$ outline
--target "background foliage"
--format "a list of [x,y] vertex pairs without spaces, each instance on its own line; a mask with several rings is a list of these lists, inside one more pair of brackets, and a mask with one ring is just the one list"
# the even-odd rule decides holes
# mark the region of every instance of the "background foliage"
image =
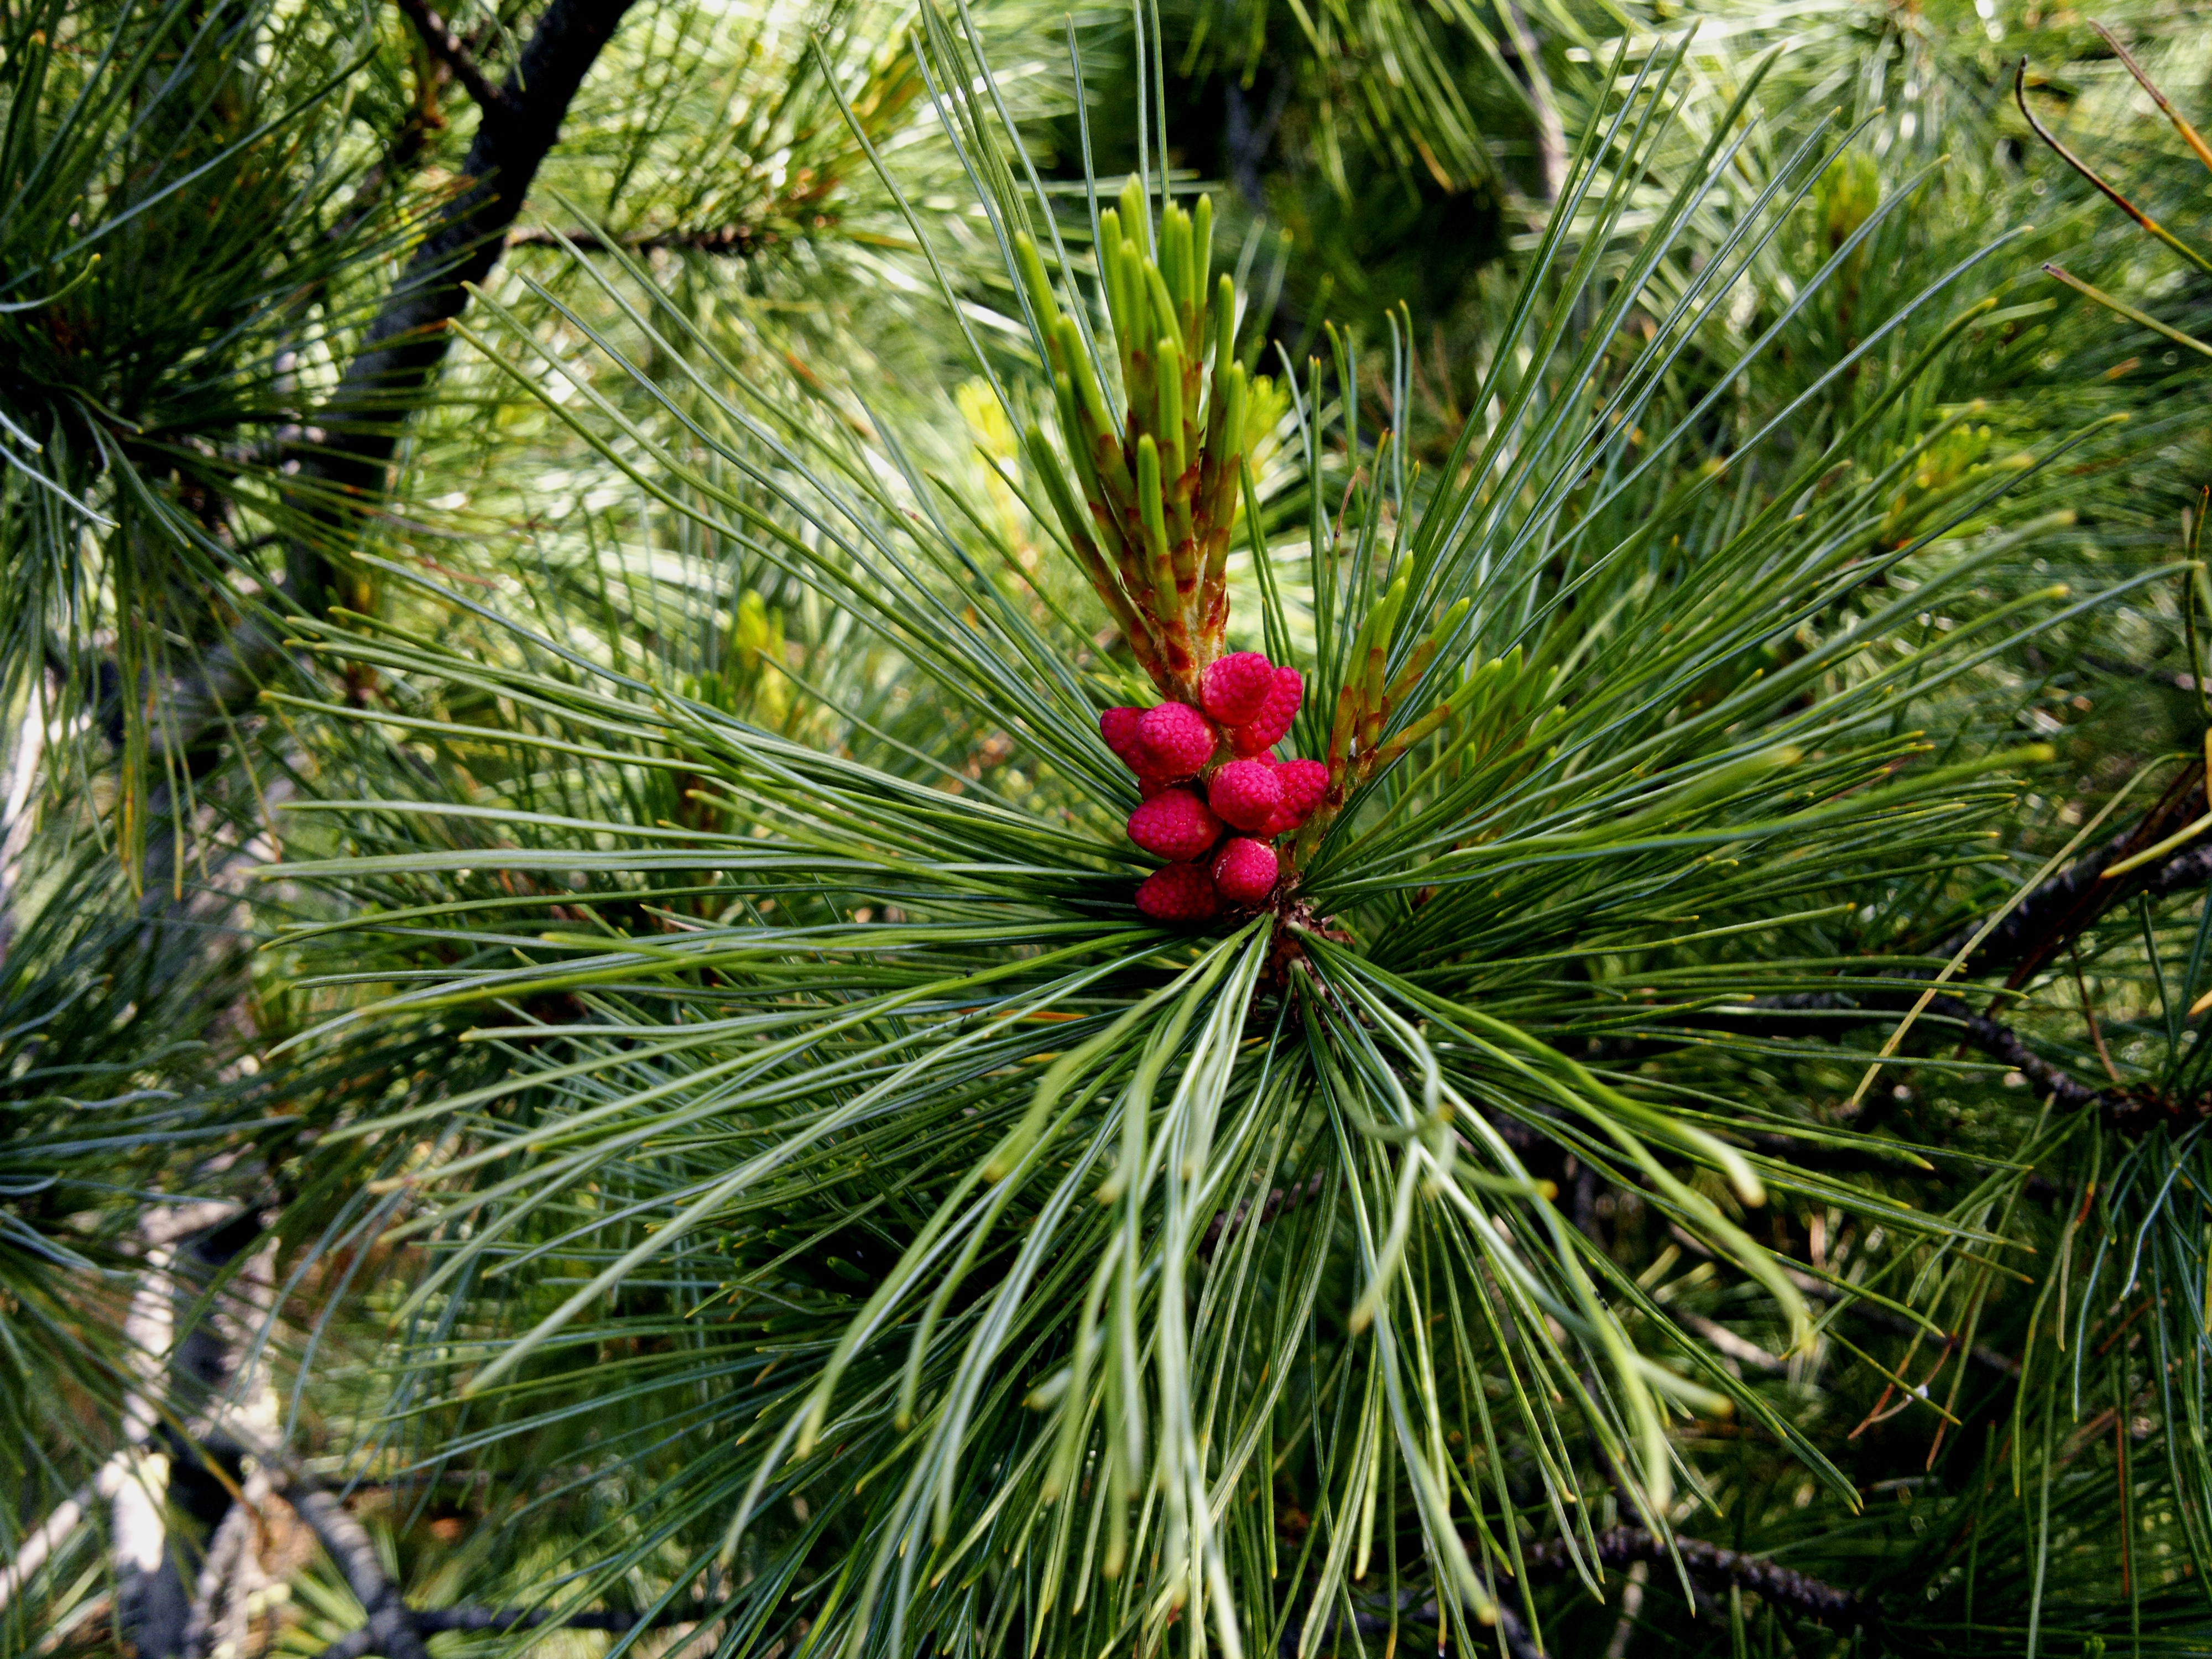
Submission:
[[[1103,8],[554,2],[544,9],[111,3],[0,7],[0,1651],[576,1651],[1394,1653],[1401,1641],[1565,1655],[2201,1652],[2212,1645],[2206,986],[2205,382],[2212,161],[2131,78],[2100,21],[2187,116],[2212,107],[2204,31],[2175,6],[1303,3]],[[1096,214],[1130,173],[1186,204],[1206,192],[1251,398],[1228,639],[1306,672],[1292,754],[1328,756],[1341,690],[1410,741],[1306,838],[1285,903],[1192,933],[1142,921],[1130,780],[1097,740],[1098,710],[1154,696],[1068,551],[1043,476],[1067,450],[1017,230],[1043,246],[1054,304],[1104,340]],[[2148,234],[2036,137],[2014,92],[2029,111],[2171,239]],[[512,228],[467,176],[503,155]]]

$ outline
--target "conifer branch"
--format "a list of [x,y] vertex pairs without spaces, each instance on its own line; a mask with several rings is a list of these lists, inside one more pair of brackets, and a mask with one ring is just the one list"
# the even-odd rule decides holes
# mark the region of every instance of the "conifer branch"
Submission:
[[185,1623],[182,1644],[185,1659],[207,1659],[217,1644],[217,1610],[228,1594],[234,1601],[241,1599],[239,1583],[248,1570],[259,1521],[249,1502],[234,1502],[215,1531],[201,1565],[191,1603]]
[[1297,1208],[1320,1195],[1325,1182],[1324,1173],[1317,1171],[1305,1182],[1273,1189],[1260,1207],[1257,1216],[1252,1218],[1253,1200],[1249,1198],[1239,1202],[1233,1212],[1218,1212],[1209,1224],[1200,1247],[1200,1256],[1211,1258],[1220,1246],[1228,1243],[1248,1224],[1263,1226],[1280,1214]]
[[[1644,1562],[1670,1568],[1679,1561],[1701,1604],[1708,1589],[1735,1586],[1837,1631],[1850,1631],[1868,1620],[1872,1608],[1859,1595],[1765,1559],[1677,1534],[1670,1540],[1640,1525],[1611,1527],[1595,1538],[1595,1561],[1607,1570],[1622,1570]],[[1576,1571],[1576,1557],[1565,1540],[1553,1540],[1526,1549],[1522,1559],[1528,1583],[1559,1578]],[[1497,1631],[1510,1659],[1542,1659],[1523,1617],[1503,1602],[1496,1607]],[[1326,1620],[1322,1637],[1351,1628],[1364,1638],[1387,1638],[1395,1622],[1385,1613],[1356,1608]],[[1402,1621],[1432,1627],[1439,1617],[1437,1603],[1407,1590],[1400,1594]],[[1280,1650],[1285,1659],[1319,1645],[1308,1640],[1303,1626],[1294,1620],[1285,1631]]]
[[[296,475],[286,494],[289,503],[318,529],[317,543],[295,537],[287,562],[287,599],[310,615],[320,612],[329,579],[328,549],[353,538],[381,502],[391,464],[410,416],[441,366],[453,339],[448,325],[466,307],[470,291],[494,270],[537,171],[556,140],[572,99],[634,0],[551,0],[495,98],[483,106],[482,123],[460,170],[467,182],[437,213],[434,227],[416,248],[333,392],[307,423],[315,438],[295,445]],[[189,759],[220,741],[231,714],[248,705],[283,653],[283,633],[273,618],[248,617],[204,657],[201,671],[173,692],[166,731],[169,748]]]
[[[1670,1542],[1642,1527],[1621,1526],[1600,1534],[1595,1541],[1595,1559],[1607,1568],[1621,1568],[1640,1560],[1665,1565],[1677,1560],[1694,1582],[1736,1586],[1836,1629],[1848,1629],[1862,1622],[1869,1612],[1866,1603],[1856,1594],[1767,1560],[1678,1534]],[[1524,1555],[1530,1574],[1562,1574],[1572,1570],[1572,1558],[1564,1540],[1554,1540],[1531,1547]]]
[[[2156,846],[2203,814],[2207,801],[2203,769],[2196,765],[2184,770],[2143,817],[2038,885],[1990,931],[1965,965],[1968,972],[1985,975],[2006,969],[2005,988],[2016,990],[2119,904],[2139,896],[2160,899],[2212,884],[2212,840],[2202,840],[2159,860],[2107,879],[2105,872]],[[2011,1026],[1950,994],[1930,999],[1925,1013],[1954,1024],[1965,1042],[2024,1077],[2039,1092],[2067,1109],[2100,1109],[2114,1127],[2137,1134],[2171,1117],[2212,1115],[2212,1101],[2175,1102],[2146,1090],[2094,1086],[2039,1055]],[[1856,992],[1802,993],[1697,1014],[1687,1024],[1743,1034],[1801,1035],[1808,1020],[1858,1022],[1890,1019],[1911,1004],[1910,997]],[[1931,953],[1948,959],[1966,950],[1984,925],[1977,921],[1955,931]],[[1787,1155],[1803,1159],[1807,1150],[1793,1146]]]
[[452,337],[448,325],[466,306],[470,289],[490,275],[538,167],[556,140],[570,102],[633,0],[552,0],[484,117],[461,170],[468,182],[447,204],[367,333],[364,343],[315,420],[327,434],[322,447],[301,455],[303,480],[324,489],[300,491],[297,498],[315,518],[340,532],[380,498],[407,417],[446,356]]
[[445,21],[422,0],[394,0],[430,52],[447,67],[483,112],[507,109],[507,95],[486,77],[466,45],[451,32]]
[[287,1459],[268,1454],[274,1489],[285,1497],[319,1540],[367,1613],[367,1623],[356,1635],[365,1639],[356,1653],[381,1652],[388,1659],[428,1659],[428,1651],[395,1583],[385,1574],[372,1540],[359,1521],[313,1477]]
[[[2162,860],[2106,882],[2105,871],[2160,842],[2204,812],[2206,803],[2204,769],[2199,764],[2185,768],[2170,784],[2165,794],[2133,827],[2122,830],[2038,886],[1992,930],[1964,967],[1971,974],[2008,969],[2008,988],[2021,986],[2117,904],[2142,894],[2160,898],[2212,882],[2212,842],[2201,842]],[[1934,954],[1948,958],[1959,953],[1980,930],[1979,921],[1963,927],[1936,948]]]
[[[2187,1110],[2203,1116],[2209,1103],[2175,1103],[2149,1092],[2091,1085],[2039,1054],[2012,1027],[1953,996],[1941,994],[1929,1000],[1924,1014],[1953,1024],[1960,1040],[2022,1076],[2039,1092],[2069,1111],[2094,1106],[2102,1110],[2114,1127],[2136,1133]],[[1705,1029],[1723,1029],[1735,1036],[1802,1036],[1809,1020],[1856,1024],[1893,1019],[1912,1004],[1905,994],[1846,997],[1842,993],[1812,993],[1699,1014],[1685,1024]],[[1837,1161],[1867,1162],[1844,1150],[1810,1146],[1789,1138],[1752,1133],[1741,1137],[1778,1156],[1827,1168]]]
[[738,258],[753,258],[775,240],[775,233],[747,222],[737,222],[704,229],[672,229],[611,237],[576,228],[557,232],[536,227],[516,231],[507,239],[511,246],[567,246],[583,252],[623,252],[634,254],[674,249]]

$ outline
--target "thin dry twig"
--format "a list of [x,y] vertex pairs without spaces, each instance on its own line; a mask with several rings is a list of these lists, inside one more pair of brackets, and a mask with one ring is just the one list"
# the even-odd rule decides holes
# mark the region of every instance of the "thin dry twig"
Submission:
[[2110,1081],[2116,1086],[2123,1086],[2123,1080],[2112,1060],[2102,1034],[2100,1024],[2087,990],[2078,957],[2078,950],[2069,945],[2069,963],[2076,986],[2082,1013],[2096,1052]]
[[2148,94],[2206,167],[2212,170],[2212,147],[2173,106],[2163,92],[2145,72],[2125,46],[2100,21],[2093,21],[2091,26],[2114,52],[2126,69]]
[[2023,56],[2015,71],[2015,101],[2035,135],[2074,170],[2137,222],[2141,228],[2206,273],[2212,274],[2212,262],[2184,242],[2136,205],[2062,143],[2033,113],[2024,94],[2028,60]]

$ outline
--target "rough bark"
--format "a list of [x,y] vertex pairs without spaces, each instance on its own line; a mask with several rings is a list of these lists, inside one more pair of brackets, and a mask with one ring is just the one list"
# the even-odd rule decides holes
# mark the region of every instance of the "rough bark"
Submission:
[[[228,1509],[238,1475],[236,1452],[213,1416],[233,1377],[229,1346],[212,1320],[197,1320],[179,1331],[179,1314],[197,1305],[208,1285],[259,1232],[258,1219],[234,1203],[213,1200],[154,1209],[141,1222],[143,1263],[124,1330],[139,1384],[124,1402],[125,1468],[114,1485],[111,1507],[111,1542],[117,1577],[118,1625],[142,1659],[174,1659],[184,1653],[196,1572],[197,1540],[176,1537],[173,1521],[211,1528]],[[192,1439],[177,1432],[178,1424],[190,1427]]]
[[[318,615],[329,601],[332,551],[352,541],[382,504],[391,465],[410,415],[420,404],[451,346],[451,324],[466,307],[470,289],[494,270],[538,170],[556,140],[574,95],[634,0],[551,0],[494,100],[482,106],[480,126],[462,167],[464,181],[411,257],[337,384],[286,458],[298,465],[289,502],[311,528],[288,550],[285,599],[302,611]],[[221,741],[227,716],[248,707],[283,655],[284,630],[273,617],[248,617],[205,656],[200,674],[175,690],[165,729],[181,757],[190,761]]]
[[[2207,798],[2203,769],[2193,765],[2179,775],[2164,795],[2135,825],[2116,833],[2033,890],[1999,921],[1963,964],[1964,973],[1984,978],[2002,971],[2006,989],[2017,989],[2056,960],[2107,914],[2138,896],[2160,899],[2212,884],[2212,834],[2159,860],[2107,879],[2106,871],[2162,842],[2206,813]],[[2175,1101],[2147,1090],[2097,1086],[2043,1059],[2012,1027],[1948,991],[1930,999],[1923,1013],[1945,1031],[2023,1076],[2036,1090],[2069,1110],[2096,1107],[2116,1128],[2139,1134],[2158,1123],[2212,1114],[2212,1100]],[[1681,1031],[1726,1031],[1735,1036],[1800,1037],[1900,1017],[1917,1000],[1920,992],[1896,987],[1798,994],[1698,1012],[1676,1022]],[[1804,1160],[1838,1161],[1833,1149],[1808,1149],[1783,1137],[1752,1136],[1760,1149]],[[1962,927],[1930,953],[1947,959],[1964,951],[1985,924]],[[1894,975],[1899,980],[1932,979],[1933,969]],[[1960,982],[1958,990],[1972,995],[1973,986]]]
[[15,926],[13,900],[35,818],[34,785],[43,753],[46,717],[45,677],[33,672],[25,712],[7,752],[0,757],[0,963],[6,958]]
[[[1838,1630],[1853,1627],[1865,1617],[1866,1607],[1856,1595],[1757,1556],[1745,1554],[1693,1538],[1676,1536],[1671,1558],[1667,1541],[1641,1527],[1614,1527],[1597,1536],[1595,1558],[1608,1569],[1620,1569],[1638,1561],[1671,1565],[1675,1558],[1692,1580],[1708,1585],[1735,1585]],[[1571,1571],[1571,1559],[1565,1545],[1556,1541],[1533,1547],[1524,1558],[1531,1577]]]
[[445,21],[420,0],[394,0],[429,50],[447,68],[481,108],[488,111],[504,107],[504,94],[483,76],[467,45],[453,33]]
[[206,1659],[219,1642],[227,1641],[234,1651],[243,1651],[243,1614],[247,1595],[258,1583],[254,1545],[258,1523],[251,1503],[234,1503],[210,1539],[198,1577],[196,1592],[185,1628],[182,1646],[186,1659]]
[[[327,602],[331,550],[345,544],[381,504],[397,447],[450,348],[450,325],[499,260],[507,234],[582,82],[633,0],[551,0],[497,96],[483,104],[481,125],[463,166],[465,183],[447,203],[368,330],[362,346],[288,458],[298,465],[289,501],[313,532],[295,540],[288,553],[287,601],[313,613]],[[239,1474],[237,1447],[219,1431],[190,1443],[163,1425],[201,1421],[237,1360],[217,1322],[204,1321],[173,1341],[179,1289],[218,1271],[258,1236],[258,1222],[245,1217],[238,1237],[223,1229],[172,1249],[176,1233],[149,1243],[146,1271],[131,1314],[142,1383],[125,1407],[126,1462],[111,1498],[119,1626],[143,1659],[174,1659],[204,1632],[208,1607],[235,1586],[197,1586],[186,1561],[198,1553],[198,1540],[173,1537],[173,1522],[184,1522],[204,1538],[229,1511]],[[162,730],[186,775],[204,772],[232,725],[283,658],[284,630],[274,617],[250,616],[202,660],[201,672],[174,690]],[[197,930],[172,896],[171,836],[151,836],[147,872],[149,948],[196,949]],[[393,1593],[370,1624],[395,1659],[422,1659],[423,1651]],[[301,1513],[352,1574],[343,1547],[360,1528],[326,1502]],[[158,822],[174,808],[165,784],[151,814]]]
[[571,100],[633,0],[552,0],[501,88],[496,103],[486,108],[462,170],[468,182],[442,211],[437,227],[418,247],[315,422],[325,434],[319,447],[302,456],[304,477],[327,487],[348,503],[369,507],[380,498],[404,423],[449,349],[452,322],[466,307],[469,288],[484,280],[496,265],[537,170],[555,143]]
[[[1856,1594],[1763,1559],[1678,1534],[1671,1543],[1641,1526],[1617,1526],[1596,1536],[1595,1559],[1606,1570],[1627,1571],[1631,1591],[1640,1605],[1646,1580],[1634,1570],[1656,1563],[1669,1571],[1677,1559],[1701,1601],[1707,1591],[1733,1585],[1842,1632],[1866,1623],[1872,1608]],[[1289,1659],[1352,1627],[1364,1638],[1387,1638],[1395,1623],[1433,1628],[1438,1619],[1437,1603],[1412,1590],[1400,1594],[1398,1621],[1370,1604],[1328,1617],[1316,1641],[1309,1642],[1301,1621],[1292,1620],[1285,1632],[1279,1653]],[[1555,1540],[1528,1549],[1523,1562],[1528,1583],[1567,1577],[1575,1571],[1574,1559],[1565,1542]],[[1519,1610],[1502,1600],[1497,1609],[1497,1632],[1511,1659],[1543,1659]],[[1475,1651],[1486,1650],[1492,1638],[1486,1634],[1468,1645]],[[1509,1583],[1499,1587],[1517,1601],[1520,1594]]]
[[[2207,805],[2203,769],[2194,764],[2179,773],[2163,797],[2133,827],[2118,832],[2037,887],[2007,915],[1965,965],[1968,973],[1984,975],[2001,968],[2007,969],[2008,988],[2024,984],[2109,910],[2142,893],[2160,898],[2212,881],[2212,839],[2109,881],[2103,873],[2111,866],[2159,843],[2204,813]],[[1979,925],[1962,929],[1936,947],[1936,954],[1948,958],[1965,948]]]
[[390,1659],[428,1659],[428,1650],[410,1619],[398,1588],[383,1572],[374,1543],[364,1528],[334,1496],[304,1472],[270,1455],[272,1486],[290,1503],[338,1568],[368,1615],[360,1653],[380,1652]]
[[26,1534],[14,1558],[0,1571],[0,1610],[32,1580],[47,1563],[64,1550],[88,1518],[89,1510],[96,1496],[112,1500],[125,1468],[124,1456],[118,1455],[104,1466],[95,1480],[81,1487],[55,1508],[45,1520]]

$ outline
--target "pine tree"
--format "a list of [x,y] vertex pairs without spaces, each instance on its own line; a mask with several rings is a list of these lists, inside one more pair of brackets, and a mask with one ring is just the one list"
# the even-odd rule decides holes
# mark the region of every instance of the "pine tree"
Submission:
[[[1711,43],[1644,17],[1195,9],[1063,26],[1015,6],[735,15],[559,1],[538,18],[115,5],[8,19],[5,415],[10,777],[0,976],[0,1356],[13,1501],[0,1509],[0,1641],[10,1650],[421,1654],[439,1632],[774,1653],[1393,1652],[1401,1640],[1522,1654],[2196,1651],[2211,1623],[2212,1472],[2198,1435],[2205,1360],[2206,717],[2199,635],[2205,227],[2183,97],[2202,45],[2130,18],[2140,59],[2032,18],[1713,8]],[[1406,308],[1363,267],[1371,247],[1464,256]]]

